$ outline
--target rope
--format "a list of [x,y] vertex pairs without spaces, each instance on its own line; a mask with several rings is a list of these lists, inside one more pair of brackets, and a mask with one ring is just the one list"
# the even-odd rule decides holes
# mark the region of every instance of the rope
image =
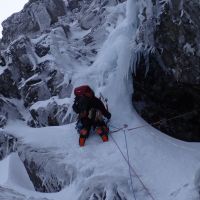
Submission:
[[[127,129],[127,131],[131,131],[137,129],[143,128],[149,126],[157,125],[163,122],[164,120],[165,122],[170,121],[176,119],[181,118],[183,117],[199,111],[200,110],[194,110],[192,111],[178,115],[175,116],[167,119],[163,119],[153,123],[143,125],[134,127],[132,128]],[[124,124],[124,126],[119,128],[112,125],[108,125],[111,127],[115,128],[116,130],[111,131],[110,133],[113,133],[118,132],[124,129],[125,127],[126,129],[128,125]]]
[[152,194],[151,194],[149,190],[145,185],[141,179],[137,174],[133,167],[132,167],[123,153],[120,147],[112,135],[110,135],[111,138],[117,147],[125,161],[128,165],[132,171],[138,179],[143,187],[151,198],[152,200],[156,200],[155,199]]
[[[148,124],[135,127],[127,129],[128,125],[126,124],[124,124],[124,126],[120,128],[114,127],[116,126],[111,125],[109,125],[117,130],[110,131],[110,133],[114,133],[118,132],[122,130],[123,130],[124,134],[125,141],[127,154],[127,158],[126,158],[117,142],[115,141],[114,137],[110,134],[110,136],[114,143],[117,147],[125,161],[128,165],[129,169],[129,173],[131,182],[131,186],[133,194],[134,199],[136,200],[136,196],[134,192],[133,183],[131,173],[131,169],[135,175],[138,179],[143,187],[147,193],[151,198],[152,200],[156,200],[155,199],[148,188],[145,185],[141,179],[138,175],[135,170],[131,165],[130,162],[128,146],[126,134],[126,130],[130,132],[131,131],[137,129],[143,128],[149,126],[160,124],[161,122],[165,121],[165,122],[180,118],[184,117],[185,116],[189,115],[195,112],[200,111],[198,110],[194,110],[189,112],[188,112],[172,117],[167,119],[163,119],[153,123]],[[108,111],[107,99],[104,98],[102,94],[100,94],[103,99],[104,99],[106,103],[106,107]]]
[[124,135],[125,141],[127,153],[128,164],[129,170],[129,174],[131,182],[131,186],[133,194],[134,199],[136,200],[136,196],[134,192],[133,183],[131,173],[130,162],[129,153],[127,140],[126,135],[126,131],[125,130],[123,131]]
[[109,132],[112,133],[118,132],[123,130],[125,139],[127,155],[127,159],[125,156],[122,151],[120,147],[117,143],[112,135],[112,134],[110,134],[110,136],[113,141],[117,147],[123,157],[125,161],[128,165],[129,169],[129,173],[130,177],[132,190],[134,198],[136,200],[136,197],[134,191],[132,178],[131,173],[131,169],[135,175],[138,179],[142,185],[143,187],[151,198],[152,200],[156,200],[155,199],[149,190],[145,185],[132,166],[131,167],[130,161],[128,147],[127,139],[126,134],[126,130],[130,132],[130,131],[141,128],[153,125],[155,125],[159,124],[163,121],[169,121],[180,118],[184,116],[186,116],[195,112],[200,111],[198,110],[193,110],[193,111],[181,114],[164,120],[160,120],[156,122],[149,124],[139,126],[127,129],[128,125],[126,124],[124,124],[124,126],[120,128],[114,127],[116,126],[111,125],[109,125],[117,130],[114,130]]

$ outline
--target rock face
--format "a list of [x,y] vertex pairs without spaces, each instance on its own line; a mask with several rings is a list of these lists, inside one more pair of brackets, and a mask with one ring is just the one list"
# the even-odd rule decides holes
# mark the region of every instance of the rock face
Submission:
[[[61,155],[55,155],[48,149],[39,149],[32,147],[26,145],[18,139],[11,135],[6,132],[0,132],[0,160],[4,159],[7,156],[13,152],[17,152],[26,169],[29,176],[33,184],[36,191],[43,192],[47,192],[49,193],[54,192],[58,192],[66,186],[72,183],[76,177],[77,172],[75,167],[62,163],[61,162]],[[13,193],[13,195],[17,195],[17,193]],[[3,192],[6,192],[5,187]],[[0,198],[2,194],[4,193],[0,193]],[[10,194],[8,190],[8,194]],[[6,195],[6,193],[3,194]]]
[[32,118],[28,123],[31,127],[39,127],[52,126],[56,126],[66,124],[70,122],[70,121],[69,117],[66,117],[69,105],[65,103],[64,103],[60,105],[55,101],[53,100],[51,101],[47,101],[47,104],[42,106],[43,105],[39,105],[37,108],[37,105],[32,106],[30,109],[30,111]]
[[[58,63],[48,58],[52,53],[49,44],[43,44],[39,51],[37,46],[42,45],[41,41],[38,43],[34,43],[31,39],[26,36],[21,36],[10,44],[4,54],[7,61],[7,65],[1,69],[0,80],[1,85],[0,88],[1,95],[4,95],[0,99],[0,126],[2,127],[6,125],[8,119],[23,119],[20,113],[21,109],[13,103],[11,103],[11,97],[13,102],[18,101],[22,102],[28,113],[31,106],[39,101],[45,101],[49,99],[53,96],[57,96],[61,98],[71,97],[72,87],[73,87],[70,80],[67,79],[62,70],[58,67]],[[56,106],[45,108],[47,109],[51,108],[53,110],[44,110],[44,107],[42,112],[46,112],[46,116],[49,121],[53,121],[55,118],[57,123],[53,123],[47,122],[43,123],[46,119],[43,120],[41,119],[42,115],[38,114],[39,118],[37,120],[42,120],[41,123],[30,123],[38,127],[39,125],[44,126],[49,124],[60,125],[61,121],[62,121],[61,117],[65,115],[68,109],[65,105],[63,108]],[[62,114],[60,114],[55,117],[52,116],[57,112],[62,110]],[[35,116],[33,111],[30,112],[30,113],[35,121]],[[65,123],[69,122],[63,120]],[[65,35],[62,37],[66,37]],[[36,55],[39,54],[40,56]]]
[[22,34],[31,35],[47,30],[53,24],[57,22],[58,22],[58,18],[65,15],[66,13],[64,2],[61,0],[31,0],[25,6],[22,12],[14,14],[5,21],[3,23],[3,35],[2,42],[6,44],[7,44],[17,38],[18,36]]
[[0,127],[4,127],[7,123],[8,119],[11,120],[19,119],[20,120],[24,120],[23,117],[17,108],[17,106],[9,101],[8,99],[2,97],[2,99],[0,96]]
[[17,138],[16,138],[13,136],[1,131],[0,134],[0,160],[2,160],[11,153],[16,151],[17,149],[17,140],[18,142]]
[[65,164],[61,162],[60,156],[56,155],[55,155],[48,149],[38,149],[30,147],[25,145],[22,145],[18,147],[18,149],[19,155],[21,159],[34,186],[36,191],[48,193],[54,192],[58,192],[66,186],[72,183],[76,177],[76,168],[70,165]]
[[[136,65],[134,77],[134,87],[133,104],[144,119],[151,123],[164,119],[157,127],[164,132],[179,139],[190,141],[200,141],[200,123],[199,119],[200,107],[200,47],[199,43],[200,39],[200,25],[198,12],[200,12],[200,1],[178,0],[180,1],[162,1],[152,1],[148,3],[148,9],[144,7],[141,12],[141,18],[136,42],[138,47],[135,54],[140,58]],[[171,120],[165,121],[170,118],[175,118]],[[177,118],[174,116],[182,115]]]
[[[110,1],[78,1],[46,0],[30,0],[24,7],[22,11],[13,15],[3,22],[3,36],[0,47],[5,49],[1,53],[5,60],[6,65],[0,67],[0,92],[3,98],[7,101],[12,102],[13,106],[10,105],[11,110],[16,112],[11,119],[22,119],[20,112],[23,110],[24,117],[27,124],[33,127],[39,127],[57,125],[62,125],[71,122],[70,120],[74,118],[68,110],[70,103],[67,103],[71,97],[73,88],[73,83],[72,76],[78,66],[90,66],[94,61],[99,48],[107,37],[110,31],[124,15],[125,11],[124,6],[119,9],[107,9],[108,6],[116,6],[123,2],[114,0]],[[5,127],[11,115],[4,110],[5,104],[0,104],[0,126]],[[55,96],[58,101],[51,101]]]

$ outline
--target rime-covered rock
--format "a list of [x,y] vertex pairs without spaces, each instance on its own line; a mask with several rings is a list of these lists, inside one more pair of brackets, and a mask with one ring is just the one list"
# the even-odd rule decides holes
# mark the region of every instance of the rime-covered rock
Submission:
[[6,44],[8,44],[15,39],[20,35],[22,34],[22,33],[30,36],[36,33],[42,32],[49,28],[53,24],[57,22],[59,17],[65,15],[66,13],[64,2],[61,0],[32,0],[27,3],[22,11],[14,14],[2,23],[3,27],[3,35],[2,42]]
[[7,68],[2,68],[4,69],[0,69],[1,70],[3,71],[0,74],[0,94],[4,96],[4,97],[11,98],[20,98],[20,93],[17,86],[16,82],[13,80],[11,71]]
[[28,81],[23,88],[24,105],[27,107],[28,106],[30,106],[35,103],[35,102],[49,99],[51,96],[51,94],[48,87],[47,86],[46,82],[45,82],[40,79],[37,80],[29,81]]
[[1,124],[0,122],[1,126],[1,127],[5,126],[8,120],[23,120],[23,118],[21,114],[17,108],[16,105],[15,105],[7,99],[2,97],[0,97],[0,108]]
[[36,67],[37,61],[37,56],[36,56],[34,48],[29,38],[25,36],[24,36],[19,37],[19,38],[9,45],[8,49],[6,52],[7,59],[9,60],[9,68],[12,74],[13,79],[17,82],[19,82],[23,79],[27,79],[33,75],[34,75]]
[[75,167],[71,165],[66,163],[62,163],[61,155],[57,155],[53,153],[50,149],[40,149],[34,148],[30,146],[24,145],[22,145],[18,147],[19,156],[22,161],[33,184],[36,191],[41,192],[49,193],[62,191],[63,188],[69,185],[73,182],[77,175],[77,171]]
[[11,153],[16,151],[17,149],[17,138],[16,138],[13,136],[5,132],[1,131],[0,134],[0,160],[2,160]]
[[[136,42],[137,44],[135,62],[138,66],[135,66],[134,83],[134,94],[133,98],[135,107],[144,118],[151,123],[163,119],[164,121],[157,127],[164,132],[169,134],[177,138],[190,141],[200,141],[200,120],[199,122],[200,97],[199,93],[200,89],[200,47],[199,43],[200,39],[200,25],[199,20],[200,4],[198,0],[191,1],[187,0],[180,0],[178,1],[148,1],[141,11],[139,28]],[[194,112],[180,118],[169,121],[164,120],[187,112]],[[140,57],[140,61],[136,59]]]
[[30,108],[30,114],[31,112],[32,119],[29,120],[28,124],[33,127],[39,127],[52,126],[56,126],[66,124],[70,122],[70,119],[66,117],[69,105],[68,106],[67,102],[64,102],[61,104],[58,103],[52,99],[52,100],[37,103]]

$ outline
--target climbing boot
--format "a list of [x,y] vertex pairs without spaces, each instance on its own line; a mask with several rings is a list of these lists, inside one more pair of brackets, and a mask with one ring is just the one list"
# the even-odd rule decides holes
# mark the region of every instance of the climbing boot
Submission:
[[106,134],[102,134],[104,135],[101,135],[101,137],[103,141],[103,142],[107,142],[108,140],[108,136]]
[[85,145],[86,138],[80,137],[79,140],[79,146],[82,147]]

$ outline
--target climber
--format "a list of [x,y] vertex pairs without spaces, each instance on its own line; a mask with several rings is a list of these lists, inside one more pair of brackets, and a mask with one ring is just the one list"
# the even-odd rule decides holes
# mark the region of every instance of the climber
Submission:
[[5,66],[6,64],[5,60],[0,51],[0,66]]
[[73,110],[78,114],[78,119],[76,124],[76,128],[77,130],[80,135],[79,140],[79,144],[81,147],[84,146],[86,139],[89,136],[91,128],[102,138],[103,142],[107,142],[108,141],[108,137],[109,129],[106,124],[104,120],[103,116],[107,118],[108,120],[112,117],[111,116],[110,112],[106,109],[102,101],[96,97],[94,93],[90,87],[86,85],[84,85],[74,89],[75,98],[73,106]]

